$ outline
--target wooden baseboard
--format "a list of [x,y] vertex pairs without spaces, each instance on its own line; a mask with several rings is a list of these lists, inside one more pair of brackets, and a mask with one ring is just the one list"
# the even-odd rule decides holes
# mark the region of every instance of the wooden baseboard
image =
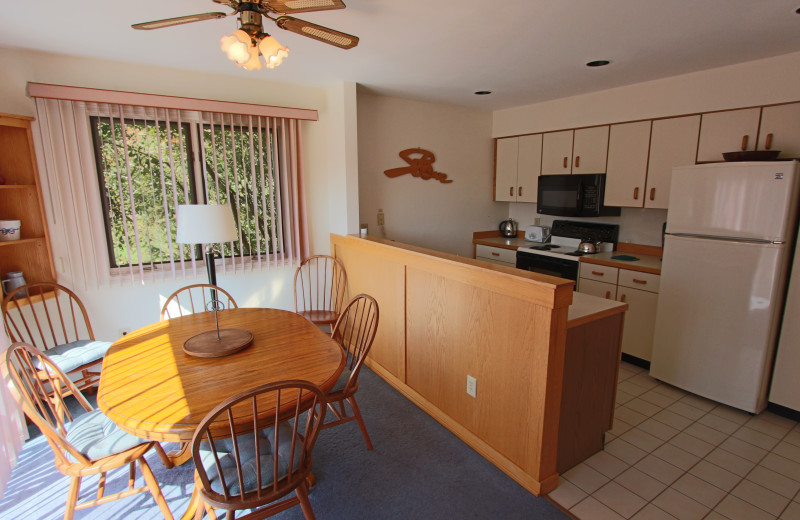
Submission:
[[458,423],[377,363],[368,358],[365,362],[369,368],[390,385],[472,448],[482,456],[527,490],[536,496],[544,495],[557,488],[559,475],[555,473],[540,482],[534,478],[494,449],[481,439]]

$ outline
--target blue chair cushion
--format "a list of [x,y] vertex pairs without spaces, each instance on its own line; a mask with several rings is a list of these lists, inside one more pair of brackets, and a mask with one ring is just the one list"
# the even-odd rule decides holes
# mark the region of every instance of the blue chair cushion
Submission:
[[83,365],[102,359],[112,344],[111,342],[90,340],[79,340],[74,342],[58,345],[46,351],[46,354],[63,372],[68,373]]
[[[106,416],[99,410],[93,410],[80,416],[71,423],[66,425],[67,432],[66,439],[71,445],[90,459],[95,460],[119,453],[148,441],[127,433],[120,429]],[[71,461],[76,462],[73,457],[67,454]]]
[[[257,467],[254,438],[251,433],[236,437],[242,466],[242,477],[245,493],[257,490]],[[229,494],[240,494],[240,488],[236,468],[236,462],[232,438],[214,440],[225,481]],[[274,437],[274,428],[267,428],[259,433],[259,455],[261,467],[262,489],[273,483],[273,456],[272,441]],[[288,473],[291,446],[292,429],[289,424],[284,423],[279,426],[279,442],[277,450],[279,479]],[[210,446],[205,440],[200,447],[199,453],[213,491],[223,495],[223,487]],[[295,447],[293,470],[297,469],[302,456],[302,440],[298,437]]]
[[346,366],[337,380],[333,387],[329,393],[335,393],[343,390],[344,389],[351,374],[351,370]]

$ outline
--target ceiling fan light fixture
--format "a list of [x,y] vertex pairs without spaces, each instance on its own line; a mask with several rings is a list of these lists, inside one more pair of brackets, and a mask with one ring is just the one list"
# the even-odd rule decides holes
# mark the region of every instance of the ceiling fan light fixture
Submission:
[[281,64],[284,58],[288,56],[290,50],[286,47],[283,47],[273,36],[266,35],[259,43],[258,48],[260,52],[264,57],[266,67],[271,69],[276,67]]
[[221,37],[221,50],[226,53],[227,57],[238,65],[243,66],[251,60],[251,52],[252,42],[250,36],[244,31],[240,29],[235,31],[232,35]]

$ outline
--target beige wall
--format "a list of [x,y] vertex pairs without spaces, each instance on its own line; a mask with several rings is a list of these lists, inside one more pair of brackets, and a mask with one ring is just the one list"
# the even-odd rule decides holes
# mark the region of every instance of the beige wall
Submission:
[[[369,226],[369,234],[463,256],[472,256],[472,231],[495,229],[508,213],[508,204],[492,202],[493,178],[493,143],[491,139],[491,112],[373,95],[358,91],[358,151],[360,219]],[[392,179],[383,174],[386,169],[408,166],[398,155],[401,150],[418,147],[431,151],[435,156],[434,170],[448,175],[453,182],[445,185],[433,179],[425,180],[407,174]],[[377,225],[377,210],[381,208],[386,216],[384,230]]]
[[[34,116],[34,104],[26,95],[26,82],[37,82],[292,107],[314,109],[319,112],[319,121],[302,123],[304,145],[302,153],[305,175],[305,190],[312,253],[327,253],[330,249],[330,233],[356,232],[358,226],[357,217],[348,217],[347,208],[357,208],[357,162],[353,158],[356,145],[355,108],[355,83],[342,83],[326,88],[308,87],[269,81],[271,71],[258,71],[247,77],[233,77],[130,64],[0,48],[0,112]],[[204,271],[183,280],[129,287],[75,287],[89,311],[98,338],[115,339],[121,329],[134,329],[157,320],[162,300],[180,286],[207,280]],[[294,268],[278,268],[267,272],[228,274],[218,273],[218,283],[230,291],[240,306],[265,306],[293,309],[292,282]],[[53,219],[50,214],[47,221],[52,233],[65,233]],[[57,261],[66,251],[53,250]],[[337,186],[335,194],[330,193],[330,186]],[[347,149],[350,153],[339,153],[339,149]]]
[[570,97],[494,112],[492,136],[497,137],[626,121],[800,100],[800,52],[621,87],[579,96]]

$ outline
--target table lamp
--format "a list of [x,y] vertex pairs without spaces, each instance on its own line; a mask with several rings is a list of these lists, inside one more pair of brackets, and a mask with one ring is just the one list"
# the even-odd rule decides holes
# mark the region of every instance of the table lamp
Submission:
[[[230,204],[194,204],[192,205],[179,205],[177,213],[177,242],[183,244],[205,244],[205,259],[209,283],[216,286],[216,276],[214,252],[214,244],[238,240],[238,234]],[[187,354],[203,357],[215,357],[231,354],[248,346],[253,338],[251,332],[240,329],[219,329],[218,314],[219,306],[215,291],[211,289],[211,303],[215,314],[216,330],[202,333],[187,339],[183,349]]]
[[229,204],[195,204],[193,205],[179,205],[177,213],[177,242],[183,244],[205,244],[205,258],[209,282],[211,284],[216,285],[216,278],[214,254],[214,244],[238,240],[238,235],[231,208]]

